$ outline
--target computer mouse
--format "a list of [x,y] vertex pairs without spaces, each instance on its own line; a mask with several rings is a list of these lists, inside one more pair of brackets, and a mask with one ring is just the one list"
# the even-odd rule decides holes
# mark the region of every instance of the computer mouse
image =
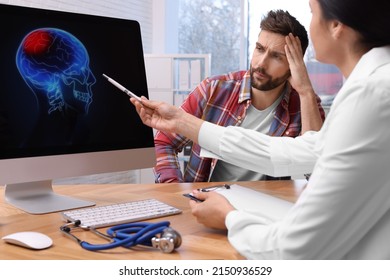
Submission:
[[25,231],[23,232],[18,232],[2,237],[3,240],[8,243],[20,246],[31,249],[35,249],[37,250],[44,249],[50,247],[53,243],[52,239],[48,236],[42,233],[38,232],[29,231]]

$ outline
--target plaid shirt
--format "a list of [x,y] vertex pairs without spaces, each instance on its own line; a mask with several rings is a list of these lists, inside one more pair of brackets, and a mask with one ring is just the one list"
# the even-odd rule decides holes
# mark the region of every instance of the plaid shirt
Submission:
[[[205,79],[193,90],[181,106],[183,110],[203,120],[223,126],[240,126],[245,117],[247,108],[251,105],[251,84],[249,71],[240,71]],[[190,156],[183,176],[180,168],[177,155],[187,144],[191,143],[189,139],[177,134],[169,134],[158,131],[155,137],[155,146],[157,161],[154,171],[157,183],[182,182],[201,182],[208,181],[210,175],[217,161],[216,159],[204,158],[200,157],[200,146],[197,144],[193,144]],[[277,108],[268,134],[272,136],[284,136],[295,137],[299,135],[301,131],[300,101],[298,93],[293,89],[290,86]],[[324,119],[324,112],[321,106],[319,97],[317,95],[317,102],[320,109],[322,118]]]

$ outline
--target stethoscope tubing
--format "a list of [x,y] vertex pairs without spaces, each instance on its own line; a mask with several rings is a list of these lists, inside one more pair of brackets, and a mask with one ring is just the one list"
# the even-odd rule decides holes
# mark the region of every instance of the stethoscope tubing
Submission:
[[133,223],[125,224],[114,226],[108,229],[107,233],[111,238],[111,242],[106,244],[92,244],[85,241],[80,241],[79,243],[81,247],[87,250],[94,251],[111,249],[119,247],[125,247],[127,248],[138,245],[151,246],[151,239],[155,236],[160,233],[171,224],[167,221],[152,224],[148,223]]

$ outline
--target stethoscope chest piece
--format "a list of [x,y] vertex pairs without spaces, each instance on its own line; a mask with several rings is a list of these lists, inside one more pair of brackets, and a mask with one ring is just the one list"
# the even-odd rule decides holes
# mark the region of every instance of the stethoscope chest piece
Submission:
[[164,253],[170,253],[172,252],[181,245],[182,241],[181,235],[175,230],[169,227],[168,227],[164,229],[159,238],[154,236],[151,240],[152,242],[152,246],[159,249]]

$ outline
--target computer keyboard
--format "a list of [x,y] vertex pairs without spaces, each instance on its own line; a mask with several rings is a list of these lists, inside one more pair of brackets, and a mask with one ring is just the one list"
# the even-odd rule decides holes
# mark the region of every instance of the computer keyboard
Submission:
[[111,226],[120,224],[133,222],[172,215],[178,214],[182,212],[181,210],[155,199],[147,199],[145,200],[133,201],[122,203],[118,203],[109,205],[84,208],[62,212],[63,217],[68,221],[73,222],[77,220],[81,220],[81,226],[86,226],[96,228]]

